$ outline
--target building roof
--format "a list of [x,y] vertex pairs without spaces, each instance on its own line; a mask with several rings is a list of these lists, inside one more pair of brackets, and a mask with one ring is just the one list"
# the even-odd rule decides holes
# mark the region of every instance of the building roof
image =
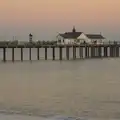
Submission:
[[58,34],[64,38],[72,38],[76,39],[78,37],[83,33],[81,32],[67,32],[63,34]]
[[72,32],[66,32],[62,34],[58,34],[64,38],[69,39],[77,39],[77,37],[78,37],[83,33],[81,32],[76,32],[75,26],[73,26]]
[[86,34],[87,37],[91,39],[106,39],[100,34]]
[[[66,32],[62,34],[58,34],[61,36],[66,39],[76,39],[84,32],[76,32],[76,30],[74,26],[73,27],[72,32]],[[84,34],[90,39],[106,39],[100,34]]]

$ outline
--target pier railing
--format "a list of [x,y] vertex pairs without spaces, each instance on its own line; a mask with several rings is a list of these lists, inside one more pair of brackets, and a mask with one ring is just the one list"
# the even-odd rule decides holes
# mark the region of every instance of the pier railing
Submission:
[[67,44],[57,44],[57,42],[55,41],[51,41],[47,42],[49,41],[44,42],[46,41],[43,41],[39,42],[41,41],[33,42],[29,42],[25,41],[21,42],[15,41],[0,41],[0,47],[9,47],[7,48],[12,47],[35,47],[42,46],[40,47],[45,46],[76,46],[74,45],[79,46],[87,46],[85,45],[89,46],[94,45],[100,45],[98,46],[102,45],[100,46],[107,45],[120,45],[120,41],[110,41],[99,43],[81,43]]

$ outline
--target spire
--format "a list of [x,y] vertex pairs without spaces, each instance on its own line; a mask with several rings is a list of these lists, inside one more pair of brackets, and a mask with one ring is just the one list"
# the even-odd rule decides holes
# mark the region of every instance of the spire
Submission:
[[72,32],[76,32],[75,26],[73,26],[73,28]]
[[29,37],[29,42],[32,42],[33,36],[30,32]]
[[32,37],[33,36],[30,32],[29,36]]

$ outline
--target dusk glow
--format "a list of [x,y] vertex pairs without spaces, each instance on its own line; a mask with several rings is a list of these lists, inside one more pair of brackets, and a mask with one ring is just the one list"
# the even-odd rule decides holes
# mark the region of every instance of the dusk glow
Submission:
[[56,35],[58,32],[71,31],[71,30],[74,24],[75,25],[77,30],[80,31],[90,33],[98,33],[102,32],[108,39],[115,40],[119,40],[120,36],[119,34],[120,28],[120,0],[68,0],[2,0],[0,4],[0,14],[1,18],[0,23],[1,27],[0,28],[0,36],[3,38],[14,35],[18,36],[18,39],[27,39],[27,36],[29,32],[33,33],[35,37],[34,39],[46,39],[44,40],[50,39],[48,40],[54,39]]

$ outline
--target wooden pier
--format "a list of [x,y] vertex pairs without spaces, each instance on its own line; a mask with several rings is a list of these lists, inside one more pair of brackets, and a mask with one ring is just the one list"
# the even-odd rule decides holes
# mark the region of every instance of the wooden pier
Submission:
[[[26,48],[29,49],[29,59],[31,62],[32,58],[32,49],[35,48],[37,53],[36,54],[36,60],[41,60],[40,53],[40,49],[43,48],[44,48],[44,59],[47,60],[48,60],[48,52],[51,48],[52,54],[51,53],[52,60],[56,60],[56,55],[55,57],[56,53],[55,55],[56,51],[56,47],[57,48],[59,49],[58,54],[60,62],[62,59],[63,61],[63,48],[66,49],[65,56],[66,54],[66,60],[70,60],[71,59],[70,56],[70,47],[72,50],[72,58],[73,60],[87,58],[85,59],[92,58],[101,58],[112,57],[110,58],[115,57],[120,57],[120,44],[106,44],[100,45],[94,44],[90,45],[86,44],[78,45],[35,45],[29,44],[27,45],[0,45],[0,49],[2,49],[3,53],[3,62],[6,62],[7,61],[6,57],[7,58],[6,50],[7,48],[12,49],[12,53],[11,58],[12,56],[12,62],[16,61],[15,60],[15,52],[16,48],[19,48],[21,53],[20,54],[20,60],[23,61],[24,61],[24,55],[23,57],[24,50],[22,49]],[[79,57],[77,56],[76,55],[76,49],[78,49],[79,53]]]

